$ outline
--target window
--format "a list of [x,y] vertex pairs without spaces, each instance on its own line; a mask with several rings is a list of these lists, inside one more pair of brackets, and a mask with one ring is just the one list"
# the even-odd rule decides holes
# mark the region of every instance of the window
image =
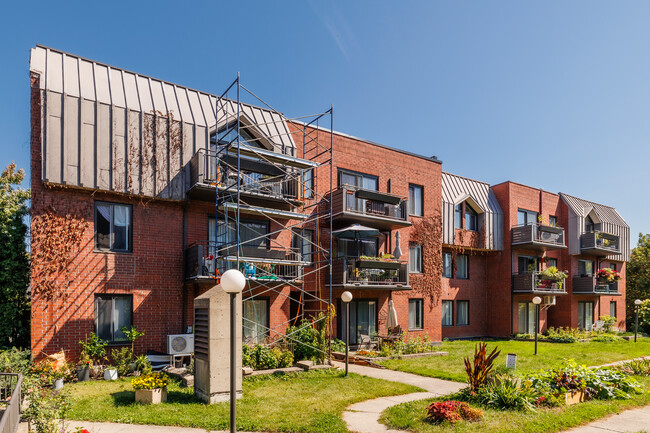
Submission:
[[582,301],[578,301],[578,328],[589,331],[591,331],[593,326],[594,320],[594,303],[590,301],[586,302]]
[[615,270],[613,271],[617,271],[617,264],[615,263],[611,263],[610,261],[610,269]]
[[311,263],[313,262],[313,230],[305,229],[304,230],[298,229],[293,229],[292,247],[300,256],[300,260]]
[[303,182],[305,190],[304,191],[304,198],[310,199],[314,197],[314,186],[313,169],[309,169],[303,173]]
[[423,216],[423,187],[421,186],[410,184],[409,187],[409,214],[416,216]]
[[360,239],[355,243],[354,239],[347,239],[341,238],[337,240],[337,257],[358,257],[362,255],[373,257],[378,256],[378,239]]
[[518,333],[533,333],[535,330],[535,305],[531,302],[518,302]]
[[453,267],[452,264],[452,254],[449,252],[443,252],[442,258],[443,260],[443,269],[442,276],[446,278],[452,278]]
[[618,317],[617,316],[617,302],[615,301],[610,301],[610,311],[609,315],[614,318]]
[[442,300],[442,326],[453,326],[453,301]]
[[462,229],[463,227],[462,212],[462,203],[460,204],[455,205],[454,210],[454,225],[456,229]]
[[466,202],[464,206],[465,208],[465,229],[467,230],[478,231],[478,215],[476,211],[469,205]]
[[456,326],[465,326],[469,325],[469,301],[456,301]]
[[[227,126],[220,129],[216,135],[211,137],[211,143],[215,144],[216,141],[220,145],[227,145],[237,142],[237,122],[233,122]],[[249,127],[241,123],[239,125],[239,144],[251,147],[262,148],[266,148],[259,139],[255,138],[248,130]]]
[[550,215],[549,218],[549,225],[555,227],[557,226],[557,217],[552,215]]
[[130,328],[132,326],[133,306],[133,300],[132,295],[122,295],[103,294],[95,296],[95,321],[96,335],[103,340],[110,342],[108,343],[127,342],[126,336],[121,330],[122,327]]
[[[240,220],[239,228],[240,240],[241,246],[249,248],[255,248],[270,249],[270,240],[268,236],[269,232],[269,221]],[[235,246],[237,233],[235,221],[229,219],[227,231],[225,221],[220,219],[218,223],[216,238],[217,244],[220,248],[228,245]],[[213,241],[215,234],[215,220],[212,216],[209,220],[208,234],[210,241]]]
[[547,257],[546,262],[549,268],[550,267],[556,267],[557,269],[557,259],[553,258],[548,258]]
[[253,342],[257,344],[262,344],[268,335],[269,319],[269,299],[249,299],[242,302],[243,319],[242,322],[244,343]]
[[527,225],[536,224],[538,221],[538,212],[530,211],[522,209],[518,209],[518,225]]
[[595,224],[593,220],[589,214],[585,219],[585,231],[586,233],[593,232],[595,228]]
[[461,279],[468,279],[468,256],[466,255],[458,254],[456,257],[456,278]]
[[531,256],[518,256],[518,273],[523,274],[532,273],[538,270],[538,258]]
[[339,169],[338,174],[338,183],[340,187],[345,185],[354,187],[359,188],[371,190],[378,190],[378,177],[376,176],[360,173]]
[[96,248],[99,250],[105,250],[123,252],[132,252],[131,242],[132,234],[132,209],[131,205],[124,205],[111,203],[95,202],[95,226]]
[[594,268],[593,270],[594,265],[593,261],[583,260],[578,260],[578,274],[581,276],[590,276],[594,274]]
[[423,299],[409,299],[408,314],[408,326],[409,330],[414,330],[423,329]]
[[409,272],[418,273],[422,273],[422,249],[421,245],[410,243],[409,246]]

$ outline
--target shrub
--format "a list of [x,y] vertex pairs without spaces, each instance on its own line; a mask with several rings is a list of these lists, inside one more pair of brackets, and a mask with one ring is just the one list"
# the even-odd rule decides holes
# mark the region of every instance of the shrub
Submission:
[[54,391],[40,383],[36,381],[32,381],[27,385],[27,389],[29,397],[27,409],[24,411],[23,416],[30,421],[36,433],[59,433],[64,430],[64,420],[69,408],[68,395],[65,391],[61,392]]
[[[650,299],[642,300],[642,301],[638,308],[639,330],[646,334],[650,334]],[[631,329],[634,329],[633,321],[630,321]],[[634,316],[631,317],[634,318]]]
[[131,371],[131,364],[133,361],[133,355],[131,349],[128,347],[122,347],[121,349],[112,351],[111,354],[112,359],[117,369],[119,376],[124,376],[128,375]]
[[496,346],[488,356],[487,353],[487,344],[483,342],[476,344],[473,365],[469,358],[464,359],[465,370],[466,370],[471,391],[476,392],[483,386],[494,366],[495,359],[499,356],[500,352]]
[[519,385],[519,379],[512,377],[508,377],[498,376],[494,382],[490,383],[479,391],[476,398],[482,404],[488,407],[500,410],[518,410],[527,411],[533,409],[536,395],[531,386],[533,382],[527,382],[523,384]]
[[546,339],[549,341],[561,343],[573,343],[586,336],[583,332],[577,329],[569,328],[560,328],[549,327],[545,333]]
[[30,350],[21,350],[15,347],[8,350],[0,351],[0,372],[15,373],[25,374],[29,372],[31,363],[30,360]]
[[603,330],[605,333],[609,333],[613,332],[617,324],[617,318],[609,315],[603,315],[599,317],[602,322],[603,320]]
[[617,368],[627,374],[632,374],[642,376],[650,376],[650,360],[645,359],[629,361],[619,366]]
[[274,347],[271,351],[272,355],[276,358],[277,364],[277,368],[285,368],[290,367],[293,363],[293,354],[289,351],[282,351],[279,347]]
[[593,337],[591,341],[608,343],[620,341],[622,340],[622,338],[615,335],[609,334],[601,334],[594,337]]
[[467,403],[453,400],[449,401],[443,401],[431,403],[427,409],[428,413],[427,418],[431,421],[440,423],[446,421],[453,423],[461,420],[478,421],[483,417],[483,412],[479,409],[471,408]]
[[88,337],[86,341],[79,341],[79,343],[82,347],[82,353],[86,354],[92,361],[100,362],[105,359],[107,342],[97,337],[95,333],[91,332]]
[[470,421],[476,422],[481,420],[483,416],[483,411],[477,408],[471,408],[467,403],[461,403],[458,408],[458,412],[463,419]]
[[152,367],[150,362],[146,355],[142,355],[138,357],[137,357],[135,361],[136,365],[135,367],[138,372],[143,375],[151,374],[152,372]]

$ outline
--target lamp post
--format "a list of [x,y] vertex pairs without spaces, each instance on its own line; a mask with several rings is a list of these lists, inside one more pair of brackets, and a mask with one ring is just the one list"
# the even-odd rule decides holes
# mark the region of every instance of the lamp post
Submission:
[[341,300],[345,303],[346,309],[346,316],[344,337],[345,347],[345,376],[348,377],[349,351],[349,320],[350,322],[349,315],[349,304],[353,298],[353,295],[348,291],[344,291],[341,296]]
[[636,335],[639,331],[639,305],[641,305],[641,300],[639,299],[635,299],[634,302],[634,310],[636,318],[635,320],[634,329],[634,341],[636,344]]
[[236,327],[237,323],[236,316],[236,296],[241,293],[245,286],[246,282],[245,276],[238,269],[231,269],[224,272],[221,277],[220,282],[221,286],[226,293],[230,294],[230,358],[230,433],[236,433],[236,355],[237,351],[236,344]]
[[534,335],[535,341],[535,350],[534,354],[537,355],[538,351],[537,349],[538,347],[538,340],[539,318],[539,305],[540,305],[542,301],[541,297],[537,296],[535,296],[532,300],[532,301],[535,305],[535,337]]

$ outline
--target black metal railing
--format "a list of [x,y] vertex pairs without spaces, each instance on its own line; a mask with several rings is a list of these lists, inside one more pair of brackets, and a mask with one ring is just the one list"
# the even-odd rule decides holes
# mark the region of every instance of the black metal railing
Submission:
[[590,275],[586,275],[584,276],[579,276],[573,277],[573,287],[572,289],[573,293],[587,293],[610,294],[619,294],[618,281],[609,282],[605,280],[598,279],[596,276]]
[[408,286],[409,281],[408,276],[408,264],[403,262],[363,260],[356,258],[341,258],[334,260],[332,267],[333,276],[332,278],[333,284],[368,286]]
[[21,393],[22,381],[22,375],[10,373],[0,373],[0,433],[14,433],[17,429],[20,418],[20,409],[22,397]]
[[601,252],[605,254],[620,254],[620,238],[618,235],[607,233],[600,231],[591,231],[581,235],[580,241],[581,249],[596,253]]
[[561,227],[536,224],[519,225],[512,228],[512,245],[523,244],[536,244],[554,247],[565,247],[565,242],[564,229]]
[[[350,213],[368,216],[388,218],[408,222],[408,201],[402,197],[392,194],[346,186],[342,186],[332,193],[333,213]],[[359,198],[364,196],[368,198]]]
[[[240,247],[240,269],[248,279],[260,281],[287,281],[302,277],[305,263],[294,249],[273,249],[249,247]],[[205,241],[193,243],[185,250],[185,259],[186,279],[205,278],[217,279],[225,271],[236,267],[236,262],[232,260],[238,254],[234,247],[219,250],[214,242]]]
[[297,174],[293,176],[282,173],[270,165],[267,173],[250,169],[230,170],[227,176],[224,163],[218,159],[215,151],[200,149],[192,158],[190,162],[190,187],[199,184],[227,187],[236,186],[238,182],[242,192],[260,196],[264,198],[289,199],[298,199],[300,195],[300,187]]
[[565,279],[551,279],[540,274],[539,272],[535,271],[536,272],[512,274],[512,287],[514,292],[530,293],[537,292],[562,293],[566,292]]

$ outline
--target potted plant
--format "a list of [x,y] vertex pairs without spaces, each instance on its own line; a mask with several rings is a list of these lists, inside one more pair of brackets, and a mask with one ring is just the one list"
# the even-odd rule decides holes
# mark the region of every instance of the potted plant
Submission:
[[167,394],[168,376],[163,372],[157,372],[148,374],[132,379],[132,385],[135,390],[135,401],[145,404],[158,404],[167,400]]
[[76,369],[78,381],[86,381],[90,380],[90,374],[91,360],[88,353],[83,349],[80,355],[78,364],[76,365]]
[[112,366],[106,366],[104,372],[104,379],[107,380],[117,380],[118,376],[117,368]]
[[53,382],[53,386],[55,390],[59,390],[63,388],[64,384],[64,379],[66,374],[65,369],[62,367],[58,369],[53,371],[52,376]]
[[93,332],[91,332],[85,341],[79,341],[79,343],[82,347],[82,356],[85,352],[87,356],[84,361],[88,360],[87,364],[89,369],[93,369],[93,377],[97,377],[101,372],[101,361],[106,359],[106,347],[108,343],[100,338]]
[[611,283],[617,281],[621,279],[620,273],[612,269],[608,268],[602,268],[597,272],[596,276],[599,283]]
[[540,272],[539,273],[539,280],[537,284],[538,287],[544,287],[558,290],[562,290],[565,279],[568,277],[568,272],[560,271],[556,266],[550,266],[550,267]]

